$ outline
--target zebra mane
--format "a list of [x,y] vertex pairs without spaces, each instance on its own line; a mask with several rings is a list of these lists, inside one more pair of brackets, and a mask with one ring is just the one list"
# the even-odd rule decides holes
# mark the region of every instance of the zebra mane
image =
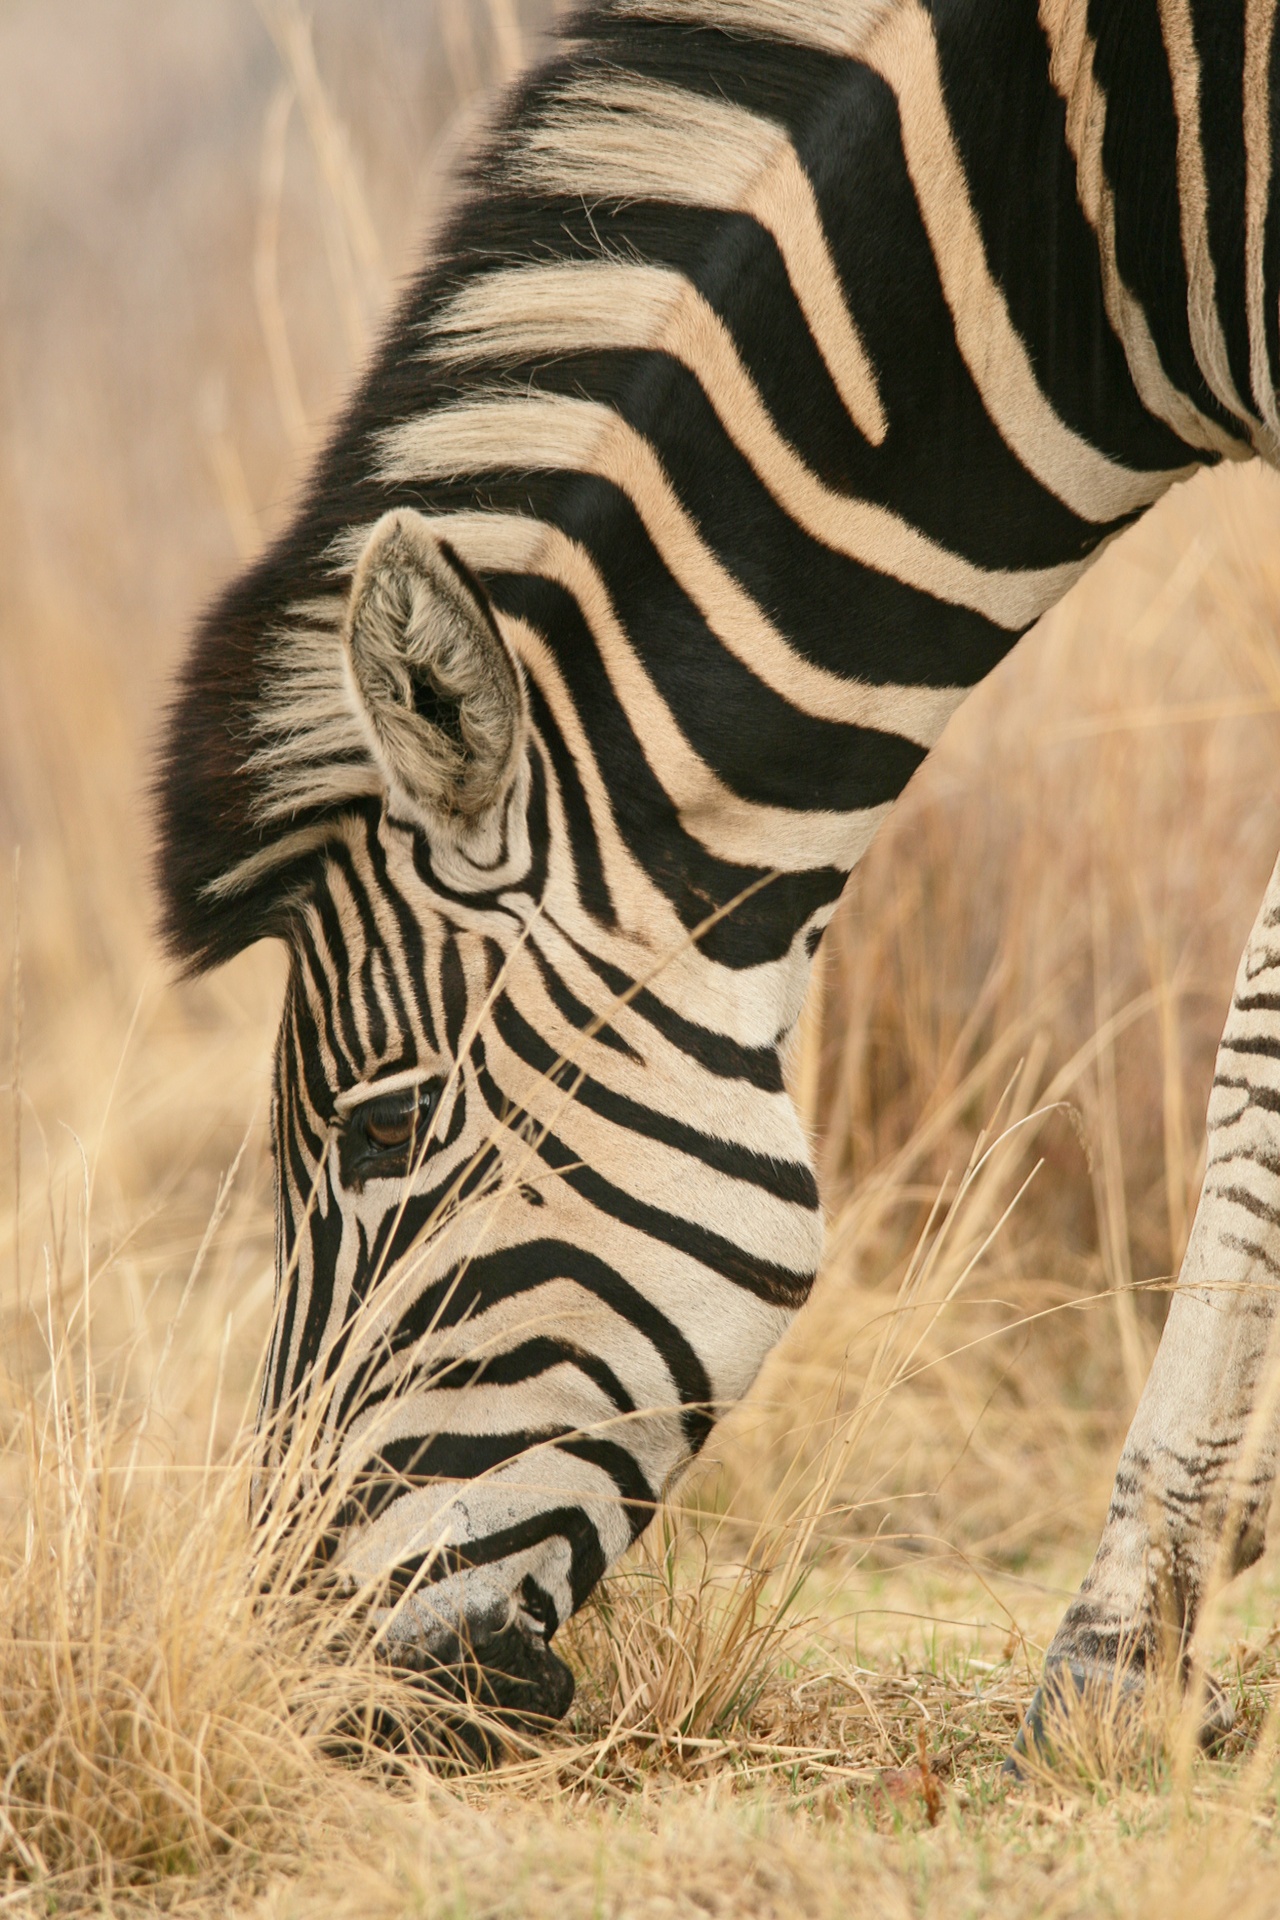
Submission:
[[[730,213],[745,205],[774,232],[798,287],[811,290],[807,316],[850,413],[873,441],[885,432],[873,375],[851,326],[808,187],[781,123],[702,90],[695,116],[681,88],[716,41],[740,47],[753,37],[848,58],[904,0],[609,0],[566,21],[560,51],[520,83],[464,176],[454,219],[387,328],[380,350],[315,467],[289,528],[204,614],[179,678],[156,778],[162,932],[176,959],[198,972],[281,927],[291,901],[353,810],[378,804],[382,786],[343,666],[342,630],[352,571],[368,531],[388,508],[406,504],[448,523],[448,539],[482,581],[497,571],[538,572],[544,526],[533,517],[483,511],[480,486],[468,474],[529,470],[525,497],[537,496],[538,473],[525,462],[513,394],[494,392],[493,372],[470,365],[469,341],[543,352],[583,331],[593,297],[581,273],[571,297],[544,280],[550,303],[536,313],[518,270],[546,259],[540,226],[559,232],[564,202],[634,197]],[[679,276],[650,270],[644,300],[633,301],[645,268],[631,264],[629,338],[618,340],[620,286],[597,276],[598,345],[652,346],[669,318]],[[528,407],[540,438],[539,468],[559,455],[569,467],[585,462],[584,414],[532,395]],[[429,473],[408,474],[396,451],[416,429],[434,442]],[[785,207],[772,211],[759,183],[782,172]],[[646,73],[628,71],[628,50],[644,48]],[[614,265],[591,245],[582,264]]]
[[731,33],[757,34],[785,42],[809,46],[844,57],[853,57],[862,51],[869,37],[895,9],[901,0],[614,0],[616,14],[719,28]]

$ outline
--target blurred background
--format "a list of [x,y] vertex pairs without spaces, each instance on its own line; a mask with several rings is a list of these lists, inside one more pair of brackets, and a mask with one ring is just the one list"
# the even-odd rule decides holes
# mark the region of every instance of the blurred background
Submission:
[[[451,161],[499,85],[537,48],[552,9],[538,0],[164,0],[7,0],[0,12],[0,703],[0,1258],[10,1310],[38,1298],[72,1245],[93,1275],[103,1360],[145,1390],[166,1351],[163,1409],[176,1456],[223,1444],[243,1412],[270,1306],[271,1214],[264,1122],[281,961],[254,951],[206,982],[177,983],[154,945],[148,871],[148,766],[170,675],[201,604],[285,517],[309,455],[441,208]],[[858,1407],[858,1445],[836,1461],[827,1532],[872,1570],[924,1557],[1060,1592],[1088,1563],[1121,1436],[1153,1350],[1199,1186],[1208,1080],[1237,958],[1280,842],[1280,482],[1256,469],[1203,475],[1128,534],[959,714],[852,883],[820,962],[794,1082],[817,1146],[833,1233],[819,1293],[750,1402],[724,1429],[695,1500],[749,1521],[790,1476],[825,1462]],[[187,1286],[223,1181],[243,1147],[218,1227]]]

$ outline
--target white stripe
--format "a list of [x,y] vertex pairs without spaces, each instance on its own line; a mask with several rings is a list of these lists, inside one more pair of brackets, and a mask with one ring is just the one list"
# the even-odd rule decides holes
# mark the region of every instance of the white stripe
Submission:
[[747,213],[768,230],[779,248],[794,294],[851,419],[874,445],[883,442],[887,427],[875,375],[847,303],[827,242],[813,189],[783,127],[735,105],[676,89],[622,78],[567,86],[540,122],[526,129],[507,166],[516,180],[548,192],[627,200],[646,195],[682,204]]
[[[387,481],[457,479],[484,471],[561,469],[594,473],[618,486],[631,499],[673,575],[705,612],[708,589],[745,624],[742,657],[765,679],[768,671],[750,658],[760,634],[761,612],[706,546],[672,488],[651,445],[603,403],[552,395],[477,398],[428,413],[384,433],[378,475]],[[1095,556],[1053,567],[1016,572],[984,569],[942,548],[886,510],[833,492],[814,481],[809,489],[814,535],[837,552],[941,600],[969,608],[1008,630],[1020,632],[1060,599]],[[723,644],[734,645],[716,618],[707,615]]]
[[1114,195],[1102,161],[1108,102],[1094,71],[1095,44],[1087,29],[1087,0],[1039,0],[1039,19],[1051,49],[1050,79],[1066,105],[1066,139],[1077,164],[1077,198],[1098,242],[1104,299],[1111,324],[1123,346],[1134,386],[1144,406],[1191,449],[1239,461],[1250,457],[1250,446],[1204,414],[1166,374],[1142,304],[1121,276],[1118,263]]
[[1254,401],[1274,436],[1280,436],[1280,415],[1272,377],[1266,325],[1265,232],[1270,203],[1275,160],[1271,139],[1271,101],[1270,70],[1276,19],[1276,0],[1245,0],[1244,136],[1246,163],[1246,300],[1250,348],[1250,372]]
[[1062,421],[1037,382],[1027,347],[1014,326],[1003,295],[993,278],[945,105],[936,41],[930,20],[917,0],[910,0],[894,12],[866,48],[865,58],[893,89],[898,100],[904,150],[913,185],[955,327],[957,343],[992,420],[1015,456],[1044,486],[1081,518],[1097,523],[1119,518],[1154,502],[1181,472],[1138,472],[1110,459]]

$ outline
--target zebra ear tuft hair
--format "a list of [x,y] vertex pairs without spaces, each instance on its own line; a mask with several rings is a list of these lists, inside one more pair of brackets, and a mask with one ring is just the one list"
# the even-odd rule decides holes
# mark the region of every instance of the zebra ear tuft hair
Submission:
[[373,528],[354,573],[344,637],[350,687],[377,763],[390,788],[430,822],[472,823],[490,814],[504,799],[516,770],[523,737],[525,706],[519,670],[500,634],[482,587],[447,544],[436,537],[418,513],[404,509],[388,512]]

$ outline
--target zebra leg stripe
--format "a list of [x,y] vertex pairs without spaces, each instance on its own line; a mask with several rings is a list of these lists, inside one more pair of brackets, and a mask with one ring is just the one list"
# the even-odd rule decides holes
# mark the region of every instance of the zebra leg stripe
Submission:
[[1242,959],[1217,1062],[1208,1113],[1208,1158],[1204,1185],[1164,1334],[1123,1450],[1105,1528],[1090,1571],[1051,1645],[1046,1666],[1085,1669],[1123,1659],[1145,1666],[1163,1649],[1181,1652],[1211,1587],[1252,1563],[1263,1551],[1266,1516],[1276,1471],[1280,1375],[1272,1355],[1280,1282],[1280,863],[1276,864]]

